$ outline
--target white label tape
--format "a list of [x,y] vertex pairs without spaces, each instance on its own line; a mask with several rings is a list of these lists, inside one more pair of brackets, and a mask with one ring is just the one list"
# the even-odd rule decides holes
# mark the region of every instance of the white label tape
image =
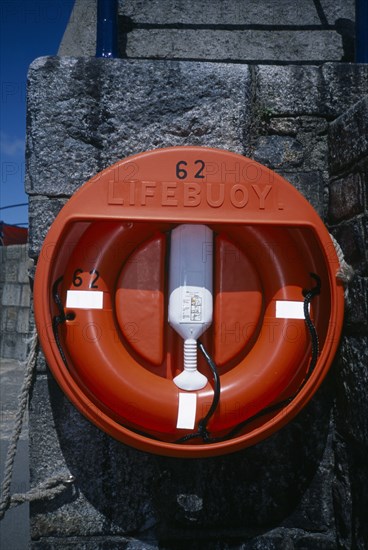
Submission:
[[300,319],[305,319],[304,312],[304,302],[296,301],[289,301],[286,300],[282,301],[276,301],[276,318]]
[[66,308],[87,309],[103,309],[103,291],[89,291],[71,290],[67,290]]
[[197,393],[179,393],[178,417],[177,418],[177,429],[194,429],[195,425],[197,402]]

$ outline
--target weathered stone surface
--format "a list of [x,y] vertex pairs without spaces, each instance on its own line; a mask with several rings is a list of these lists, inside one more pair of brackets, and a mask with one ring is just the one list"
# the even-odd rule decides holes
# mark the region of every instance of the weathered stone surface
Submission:
[[27,245],[9,245],[11,246],[2,247],[2,259],[5,263],[5,260],[28,261],[28,250]]
[[368,525],[366,520],[368,507],[368,494],[367,471],[367,448],[355,447],[351,445],[349,448],[349,468],[352,480],[353,509],[352,524],[352,543],[351,548],[357,548],[365,550],[368,539]]
[[300,118],[290,117],[284,117],[270,118],[270,113],[267,113],[267,110],[264,110],[260,115],[263,120],[260,122],[265,125],[264,122],[268,121],[266,129],[268,133],[283,136],[281,135],[296,137],[299,129]]
[[329,216],[335,223],[341,222],[333,231],[342,246],[346,259],[352,263],[358,273],[349,285],[346,306],[344,331],[336,373],[335,479],[333,485],[337,541],[338,547],[343,549],[358,548],[365,548],[368,540],[368,528],[366,520],[366,512],[368,508],[368,481],[366,463],[368,447],[368,401],[364,389],[367,385],[368,343],[368,278],[359,275],[367,275],[368,268],[366,244],[368,235],[366,208],[367,143],[365,134],[367,123],[367,97],[333,122],[330,129],[329,138],[332,171],[336,174],[331,185]]
[[113,537],[109,537],[105,536],[101,537],[95,537],[91,538],[75,537],[59,538],[61,537],[50,537],[42,538],[38,541],[34,541],[31,545],[31,550],[118,550],[164,550],[163,547],[153,540],[144,538],[139,539],[122,537],[117,536]]
[[348,441],[354,441],[355,445],[363,450],[368,451],[368,401],[366,393],[362,388],[366,388],[368,383],[368,336],[354,337],[343,337],[340,352],[340,360],[338,374],[336,379],[337,397],[337,405],[336,409],[337,419],[337,428],[339,433]]
[[25,250],[24,251],[24,255],[21,255],[20,260],[19,262],[18,260],[18,268],[17,279],[18,283],[24,284],[28,286],[29,286],[29,269],[30,269],[32,265],[32,261],[28,258],[28,252],[29,248],[28,245],[22,245],[20,246],[24,246]]
[[330,160],[332,173],[337,173],[345,167],[350,166],[353,162],[357,162],[363,158],[368,156],[368,95],[331,123],[330,128]]
[[273,31],[271,37],[268,30],[259,30],[165,29],[138,29],[128,33],[125,53],[128,58],[180,59],[215,60],[240,60],[244,62],[265,60],[269,62],[274,61],[325,61],[340,60],[343,54],[341,36],[334,31],[300,31],[293,31],[287,30]]
[[326,550],[334,550],[336,549],[334,537],[331,533],[306,533],[296,529],[290,530],[283,528],[278,528],[252,541],[248,542],[239,546],[239,550],[271,550],[288,549],[303,550],[307,549]]
[[15,307],[6,307],[8,308],[3,308],[3,311],[1,317],[1,330],[5,332],[6,331],[10,332],[15,330],[16,324],[17,313]]
[[29,284],[23,284],[21,287],[21,295],[20,304],[21,308],[29,308],[31,297],[31,293]]
[[[323,407],[329,402],[328,394],[324,393],[325,402],[321,409],[322,394],[293,422],[274,436],[256,446],[236,454],[215,459],[188,461],[160,458],[162,470],[159,486],[155,491],[154,500],[160,521],[157,527],[160,540],[197,538],[204,541],[209,538],[216,541],[227,536],[245,541],[260,532],[263,526],[283,522],[292,514],[290,525],[304,529],[326,528],[333,529],[329,508],[325,501],[329,483],[328,464],[331,459],[331,449],[326,442],[329,420],[328,410]],[[322,414],[320,428],[324,432],[323,442],[315,437],[317,410]],[[319,446],[313,450],[301,435],[308,424],[310,428],[308,439]],[[315,479],[315,491],[311,488]],[[299,502],[303,494],[303,503]],[[309,486],[310,492],[304,490]]]
[[321,8],[322,6],[323,14],[330,25],[335,24],[338,19],[348,19],[354,22],[355,18],[355,4],[354,0],[320,0]]
[[28,264],[27,249],[26,245],[14,245],[16,246],[4,247],[0,269],[2,276],[2,282],[0,288],[0,357],[11,359],[25,360],[27,353],[27,340],[30,332],[29,321],[30,290],[28,280],[26,276]]
[[328,167],[328,147],[327,132],[328,128],[326,120],[316,117],[300,117],[299,122],[299,126],[296,138],[303,148],[303,160],[302,169],[306,171],[327,171]]
[[345,322],[347,330],[352,334],[368,334],[368,277],[361,277],[356,275],[348,287],[348,297],[346,305]]
[[332,488],[336,528],[336,539],[337,547],[346,550],[352,548],[352,527],[353,521],[352,498],[352,491],[349,467],[349,461],[348,457],[349,453],[348,444],[339,434],[334,433],[334,454],[335,458],[334,471],[334,479],[332,484]]
[[[296,3],[291,0],[280,0],[276,2],[271,0],[239,2],[231,0],[205,0],[200,2],[180,1],[121,0],[119,4],[119,41],[121,50],[120,57],[128,55],[165,58],[169,49],[169,57],[185,57],[191,59],[226,59],[229,53],[228,41],[222,39],[224,30],[248,30],[244,48],[239,44],[240,48],[231,59],[254,60],[319,60],[352,61],[352,51],[354,12],[353,0],[344,3],[340,0],[334,5],[328,0],[318,7],[312,0],[304,0]],[[94,56],[96,47],[96,0],[77,0],[72,13],[58,53],[65,56]],[[157,33],[126,32],[133,29],[157,30]],[[211,31],[210,38],[200,38],[201,31]],[[182,31],[175,35],[175,41],[171,41],[171,31]],[[326,24],[334,25],[335,29],[326,30]],[[259,29],[262,25],[262,36]],[[157,40],[152,40],[153,34]]]
[[17,282],[18,274],[18,261],[12,260],[14,261],[8,260],[5,264],[5,274],[6,280],[10,283],[15,283]]
[[27,355],[27,337],[23,334],[18,334],[15,329],[16,325],[15,324],[14,330],[8,331],[3,332],[0,344],[0,357],[8,359],[16,359],[22,361],[26,359]]
[[348,219],[361,213],[364,211],[364,190],[366,183],[362,178],[361,173],[351,173],[344,177],[331,182],[329,193],[329,205],[328,216],[331,223],[337,223],[345,219]]
[[327,63],[320,67],[312,66],[258,66],[256,70],[257,78],[257,95],[260,106],[270,116],[298,116],[303,115],[338,116],[344,111],[354,105],[365,94],[368,87],[368,69],[367,65],[335,64]]
[[155,478],[155,461],[153,457],[126,447],[111,439],[82,417],[61,392],[52,378],[39,375],[34,386],[30,408],[30,438],[31,486],[37,485],[49,476],[71,473],[77,480],[64,493],[52,501],[37,502],[31,506],[32,520],[32,538],[36,539],[43,536],[97,536],[105,534],[121,534],[148,529],[153,521],[149,501],[150,487]]
[[63,56],[95,56],[96,52],[96,36],[97,14],[97,0],[76,0],[58,51],[58,55]]
[[39,349],[37,357],[36,367],[37,373],[46,374],[49,370],[43,353],[42,349]]
[[262,1],[252,0],[245,2],[237,2],[225,0],[203,0],[196,2],[189,0],[121,0],[119,10],[121,15],[130,17],[136,23],[185,25],[185,24],[210,26],[215,24],[220,25],[300,25],[301,21],[306,25],[316,25],[320,23],[318,15],[312,0],[305,0],[291,5],[290,0],[279,0],[275,2],[271,0]]
[[81,417],[60,391],[53,380],[39,374],[33,393],[31,404],[31,484],[35,485],[51,475],[70,472],[76,479],[75,484],[54,500],[32,504],[32,537],[123,535],[132,531],[144,533],[152,532],[160,540],[198,539],[204,541],[225,538],[247,540],[270,524],[288,519],[290,530],[302,529],[298,536],[302,542],[306,530],[333,532],[329,488],[331,481],[331,446],[328,440],[330,399],[327,385],[322,389],[307,408],[292,422],[277,434],[257,446],[232,455],[212,459],[188,460],[158,457],[133,450],[111,439]]
[[3,289],[2,304],[4,306],[20,306],[21,290],[21,286],[16,284],[8,283],[5,284]]
[[254,159],[263,164],[273,169],[292,169],[302,165],[304,156],[302,146],[300,142],[294,138],[286,136],[281,136],[272,135],[268,136],[261,136],[258,140],[258,142],[253,154]]
[[273,134],[294,136],[307,134],[311,137],[323,136],[327,135],[328,125],[327,121],[321,117],[305,116],[301,116],[299,117],[284,117],[270,118],[268,128],[269,132]]
[[336,382],[336,414],[335,459],[334,504],[336,519],[337,542],[340,548],[365,548],[368,537],[368,527],[366,519],[366,513],[368,506],[367,454],[368,450],[368,400],[363,389],[367,386],[368,378],[367,366],[368,362],[368,336],[352,336],[343,338],[340,351],[340,358],[337,371]]
[[276,169],[276,171],[288,181],[293,184],[298,191],[307,199],[322,218],[324,218],[325,212],[324,187],[325,185],[325,174],[320,172],[304,172],[300,171],[290,172]]
[[29,73],[29,107],[27,193],[51,196],[69,196],[83,183],[102,169],[127,155],[158,147],[188,144],[228,148],[235,152],[243,152],[243,135],[248,123],[244,100],[250,94],[250,80],[247,67],[235,65],[201,64],[185,62],[160,62],[119,60],[42,58],[33,63]]
[[17,325],[16,329],[19,334],[22,334],[27,335],[29,330],[29,317],[30,313],[29,308],[20,308],[18,312],[17,321]]
[[29,256],[32,258],[37,258],[40,253],[43,242],[50,227],[55,218],[65,203],[66,199],[49,198],[46,196],[29,197]]
[[299,529],[290,530],[278,528],[247,542],[233,542],[228,539],[215,539],[207,541],[201,540],[191,540],[159,542],[146,538],[136,539],[117,537],[95,537],[91,540],[76,537],[64,538],[49,537],[32,543],[31,550],[57,550],[61,548],[67,550],[120,550],[124,547],[124,550],[185,550],[189,545],[192,550],[272,550],[288,549],[303,550],[309,549],[314,550],[336,550],[335,542],[332,536],[324,533],[308,534]]
[[251,154],[256,160],[285,175],[286,179],[296,183],[297,188],[302,192],[315,207],[320,214],[324,213],[323,188],[328,179],[328,148],[327,137],[328,125],[326,120],[320,117],[312,116],[295,116],[291,117],[273,116],[272,110],[262,105],[261,101],[261,106],[257,105],[258,131],[262,134],[254,138],[252,142]]

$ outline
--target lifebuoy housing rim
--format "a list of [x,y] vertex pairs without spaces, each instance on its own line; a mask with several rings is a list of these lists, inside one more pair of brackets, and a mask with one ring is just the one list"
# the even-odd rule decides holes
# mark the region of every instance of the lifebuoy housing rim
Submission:
[[[253,444],[274,432],[274,425],[281,427],[297,414],[309,400],[324,379],[337,348],[342,326],[341,320],[343,316],[344,301],[342,284],[336,284],[336,275],[339,265],[337,255],[330,237],[323,223],[306,200],[300,197],[308,206],[308,217],[304,220],[289,217],[287,220],[259,219],[254,215],[247,213],[247,225],[275,225],[285,227],[307,228],[313,231],[325,261],[330,284],[331,311],[330,316],[333,322],[329,323],[326,338],[330,345],[323,348],[318,361],[318,367],[292,403],[281,410],[261,426],[256,428],[249,434],[236,436],[233,439],[212,444],[181,445],[157,441],[152,439],[126,428],[109,417],[95,406],[80,389],[62,361],[53,335],[50,301],[50,289],[55,281],[51,280],[55,259],[62,246],[62,240],[68,232],[71,225],[77,222],[89,222],[108,219],[123,222],[173,222],[172,216],[164,211],[157,217],[146,212],[144,216],[137,212],[133,213],[129,210],[109,215],[84,212],[74,213],[72,201],[66,204],[52,225],[46,238],[38,263],[35,281],[35,295],[42,297],[34,303],[36,323],[39,332],[46,330],[46,337],[42,342],[46,359],[53,367],[53,373],[60,387],[82,414],[99,427],[120,441],[124,433],[124,441],[143,451],[182,457],[214,456],[237,451],[244,447],[251,438]],[[239,225],[239,219],[232,221],[227,217],[220,217],[217,210],[215,218],[201,214],[197,221],[192,215],[189,223],[207,223],[211,225]],[[118,165],[151,155],[158,150],[132,156],[117,163],[99,174],[101,176]],[[74,198],[80,197],[95,182],[94,177],[75,193]],[[238,160],[240,155],[219,149],[200,148],[213,153],[225,153]],[[189,218],[177,212],[175,223],[187,222]],[[275,178],[279,178],[295,192],[295,188],[275,173]],[[199,149],[194,147],[179,148],[187,151]],[[271,173],[269,169],[262,166],[262,170]],[[168,152],[173,148],[159,150]],[[39,326],[42,321],[46,326]]]

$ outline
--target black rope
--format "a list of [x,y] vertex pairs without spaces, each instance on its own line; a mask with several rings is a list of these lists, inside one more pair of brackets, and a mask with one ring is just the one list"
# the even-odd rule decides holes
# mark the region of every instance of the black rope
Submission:
[[219,376],[216,364],[207,352],[203,344],[198,340],[198,346],[205,358],[212,371],[214,382],[214,393],[212,403],[210,408],[205,417],[198,421],[198,431],[194,433],[184,436],[176,441],[176,443],[182,443],[187,441],[201,436],[204,442],[212,442],[212,439],[207,429],[207,425],[210,419],[215,412],[219,402],[221,389],[220,384],[220,376]]
[[[311,319],[309,311],[309,306],[312,300],[315,296],[320,294],[321,286],[321,279],[316,273],[310,273],[310,276],[316,281],[316,285],[310,289],[303,289],[304,302],[303,306],[304,310],[305,321],[310,335],[312,348],[311,359],[307,373],[302,383],[294,394],[285,399],[280,402],[273,404],[263,409],[257,413],[238,424],[222,437],[212,437],[207,429],[207,424],[210,418],[214,413],[218,404],[220,395],[216,391],[216,383],[213,402],[209,412],[204,419],[200,420],[198,424],[198,431],[192,434],[188,434],[175,442],[182,443],[192,439],[202,437],[203,441],[207,443],[214,443],[230,439],[236,435],[248,425],[261,417],[274,412],[290,404],[303,388],[310,377],[316,365],[319,352],[319,347],[318,336],[314,325]],[[200,349],[205,356],[211,367],[215,380],[220,379],[215,364],[202,346]]]
[[316,364],[319,353],[319,341],[316,329],[311,319],[309,311],[309,306],[312,300],[315,296],[320,294],[321,288],[321,280],[319,276],[314,273],[310,273],[310,276],[316,281],[316,285],[311,289],[303,289],[304,303],[304,312],[305,322],[309,331],[311,339],[312,351],[311,360],[305,382],[309,378]]
[[55,302],[57,306],[59,311],[59,315],[55,315],[52,320],[52,324],[53,332],[55,340],[57,346],[61,357],[66,367],[68,368],[67,362],[61,343],[58,330],[59,326],[68,320],[72,320],[75,316],[72,314],[65,314],[65,312],[60,296],[58,292],[58,288],[63,278],[61,275],[54,283],[52,289],[52,295]]

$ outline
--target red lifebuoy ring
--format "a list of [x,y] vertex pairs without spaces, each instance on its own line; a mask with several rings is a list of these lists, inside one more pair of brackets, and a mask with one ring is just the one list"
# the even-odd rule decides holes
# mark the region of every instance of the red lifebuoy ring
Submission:
[[[36,321],[47,360],[60,385],[80,410],[101,428],[120,440],[144,450],[176,456],[207,456],[231,452],[258,441],[280,427],[300,410],[318,387],[327,371],[337,345],[343,314],[343,294],[335,276],[338,264],[326,230],[313,209],[285,180],[250,160],[227,152],[197,148],[174,148],[150,152],[124,160],[87,183],[71,200],[56,220],[46,240],[37,271],[35,289]],[[212,441],[190,437],[210,408],[214,393],[211,371],[203,357],[198,365],[210,382],[189,402],[172,380],[182,368],[182,341],[167,324],[167,240],[171,230],[182,222],[207,224],[215,233],[214,262],[214,324],[203,337],[203,342],[218,365],[221,386],[220,399],[207,425]],[[323,293],[313,299],[310,313],[320,341],[320,355],[311,378],[305,383],[311,359],[310,338],[302,311],[304,306],[303,289],[312,287],[311,272],[319,275]],[[205,200],[194,176],[217,163],[222,172],[222,165],[238,163],[241,176],[235,182],[225,173],[223,186],[210,181]],[[178,417],[189,409],[195,428],[182,428]],[[250,203],[250,188],[259,206],[255,213],[244,208]],[[170,181],[165,172],[167,164],[176,167],[176,180]],[[269,209],[267,199],[275,185],[278,193]],[[184,185],[191,165],[196,168],[185,190]],[[243,425],[237,434],[227,438],[235,426]],[[58,324],[55,342],[55,320],[64,315]],[[144,179],[150,169],[151,180]],[[157,182],[162,182],[156,197]],[[271,406],[284,403],[281,408]]]

